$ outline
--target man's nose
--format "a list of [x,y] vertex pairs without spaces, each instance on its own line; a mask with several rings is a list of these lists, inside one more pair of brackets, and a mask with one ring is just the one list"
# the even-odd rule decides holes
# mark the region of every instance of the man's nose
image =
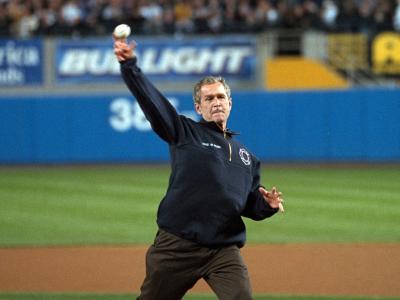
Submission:
[[213,104],[217,106],[221,105],[221,101],[218,97],[214,97],[216,98],[213,98]]

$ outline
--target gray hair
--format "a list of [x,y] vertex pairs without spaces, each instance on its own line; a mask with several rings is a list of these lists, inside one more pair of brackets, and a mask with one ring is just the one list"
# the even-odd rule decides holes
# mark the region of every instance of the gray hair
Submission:
[[193,94],[193,99],[195,103],[200,103],[201,99],[200,92],[202,86],[210,84],[218,83],[218,82],[222,84],[224,87],[229,100],[230,97],[231,99],[231,91],[229,86],[226,82],[224,78],[220,76],[214,77],[216,76],[207,76],[203,78],[198,82],[196,84],[194,87]]

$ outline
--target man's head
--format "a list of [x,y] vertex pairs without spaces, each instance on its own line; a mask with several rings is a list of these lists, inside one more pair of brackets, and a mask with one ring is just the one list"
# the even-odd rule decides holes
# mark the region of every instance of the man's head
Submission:
[[204,120],[209,122],[213,121],[218,124],[221,128],[225,129],[232,105],[232,102],[230,88],[222,77],[207,76],[199,81],[194,87],[193,98],[196,112],[202,116]]

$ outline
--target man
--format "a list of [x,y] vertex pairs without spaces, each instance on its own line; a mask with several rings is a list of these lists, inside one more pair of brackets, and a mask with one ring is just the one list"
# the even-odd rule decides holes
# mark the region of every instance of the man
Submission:
[[179,114],[163,95],[154,87],[137,66],[134,51],[136,45],[128,45],[125,40],[114,39],[114,52],[121,65],[122,77],[139,104],[155,132],[169,144],[172,170],[167,191],[159,206],[157,215],[158,233],[146,256],[146,276],[141,288],[141,293],[138,299],[164,299],[168,300],[181,299],[190,288],[201,278],[205,280],[220,299],[239,300],[252,299],[248,272],[239,250],[245,243],[245,226],[242,220],[242,215],[258,221],[271,216],[279,210],[283,211],[281,193],[274,188],[269,192],[260,185],[260,162],[240,143],[233,138],[235,134],[226,127],[232,104],[229,85],[220,77],[206,77],[194,86],[194,104],[196,112],[202,117],[201,121],[196,122]]

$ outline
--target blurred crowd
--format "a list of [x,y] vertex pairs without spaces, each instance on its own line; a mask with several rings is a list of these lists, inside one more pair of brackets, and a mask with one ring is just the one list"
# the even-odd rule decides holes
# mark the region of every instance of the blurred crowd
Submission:
[[236,33],[259,32],[274,28],[285,29],[298,29],[302,30],[313,29],[330,31],[371,32],[387,30],[395,30],[400,31],[400,0],[158,0],[0,0],[0,36],[20,37],[43,36],[92,36],[109,34],[117,24],[126,23],[131,26],[135,34],[147,34]]

